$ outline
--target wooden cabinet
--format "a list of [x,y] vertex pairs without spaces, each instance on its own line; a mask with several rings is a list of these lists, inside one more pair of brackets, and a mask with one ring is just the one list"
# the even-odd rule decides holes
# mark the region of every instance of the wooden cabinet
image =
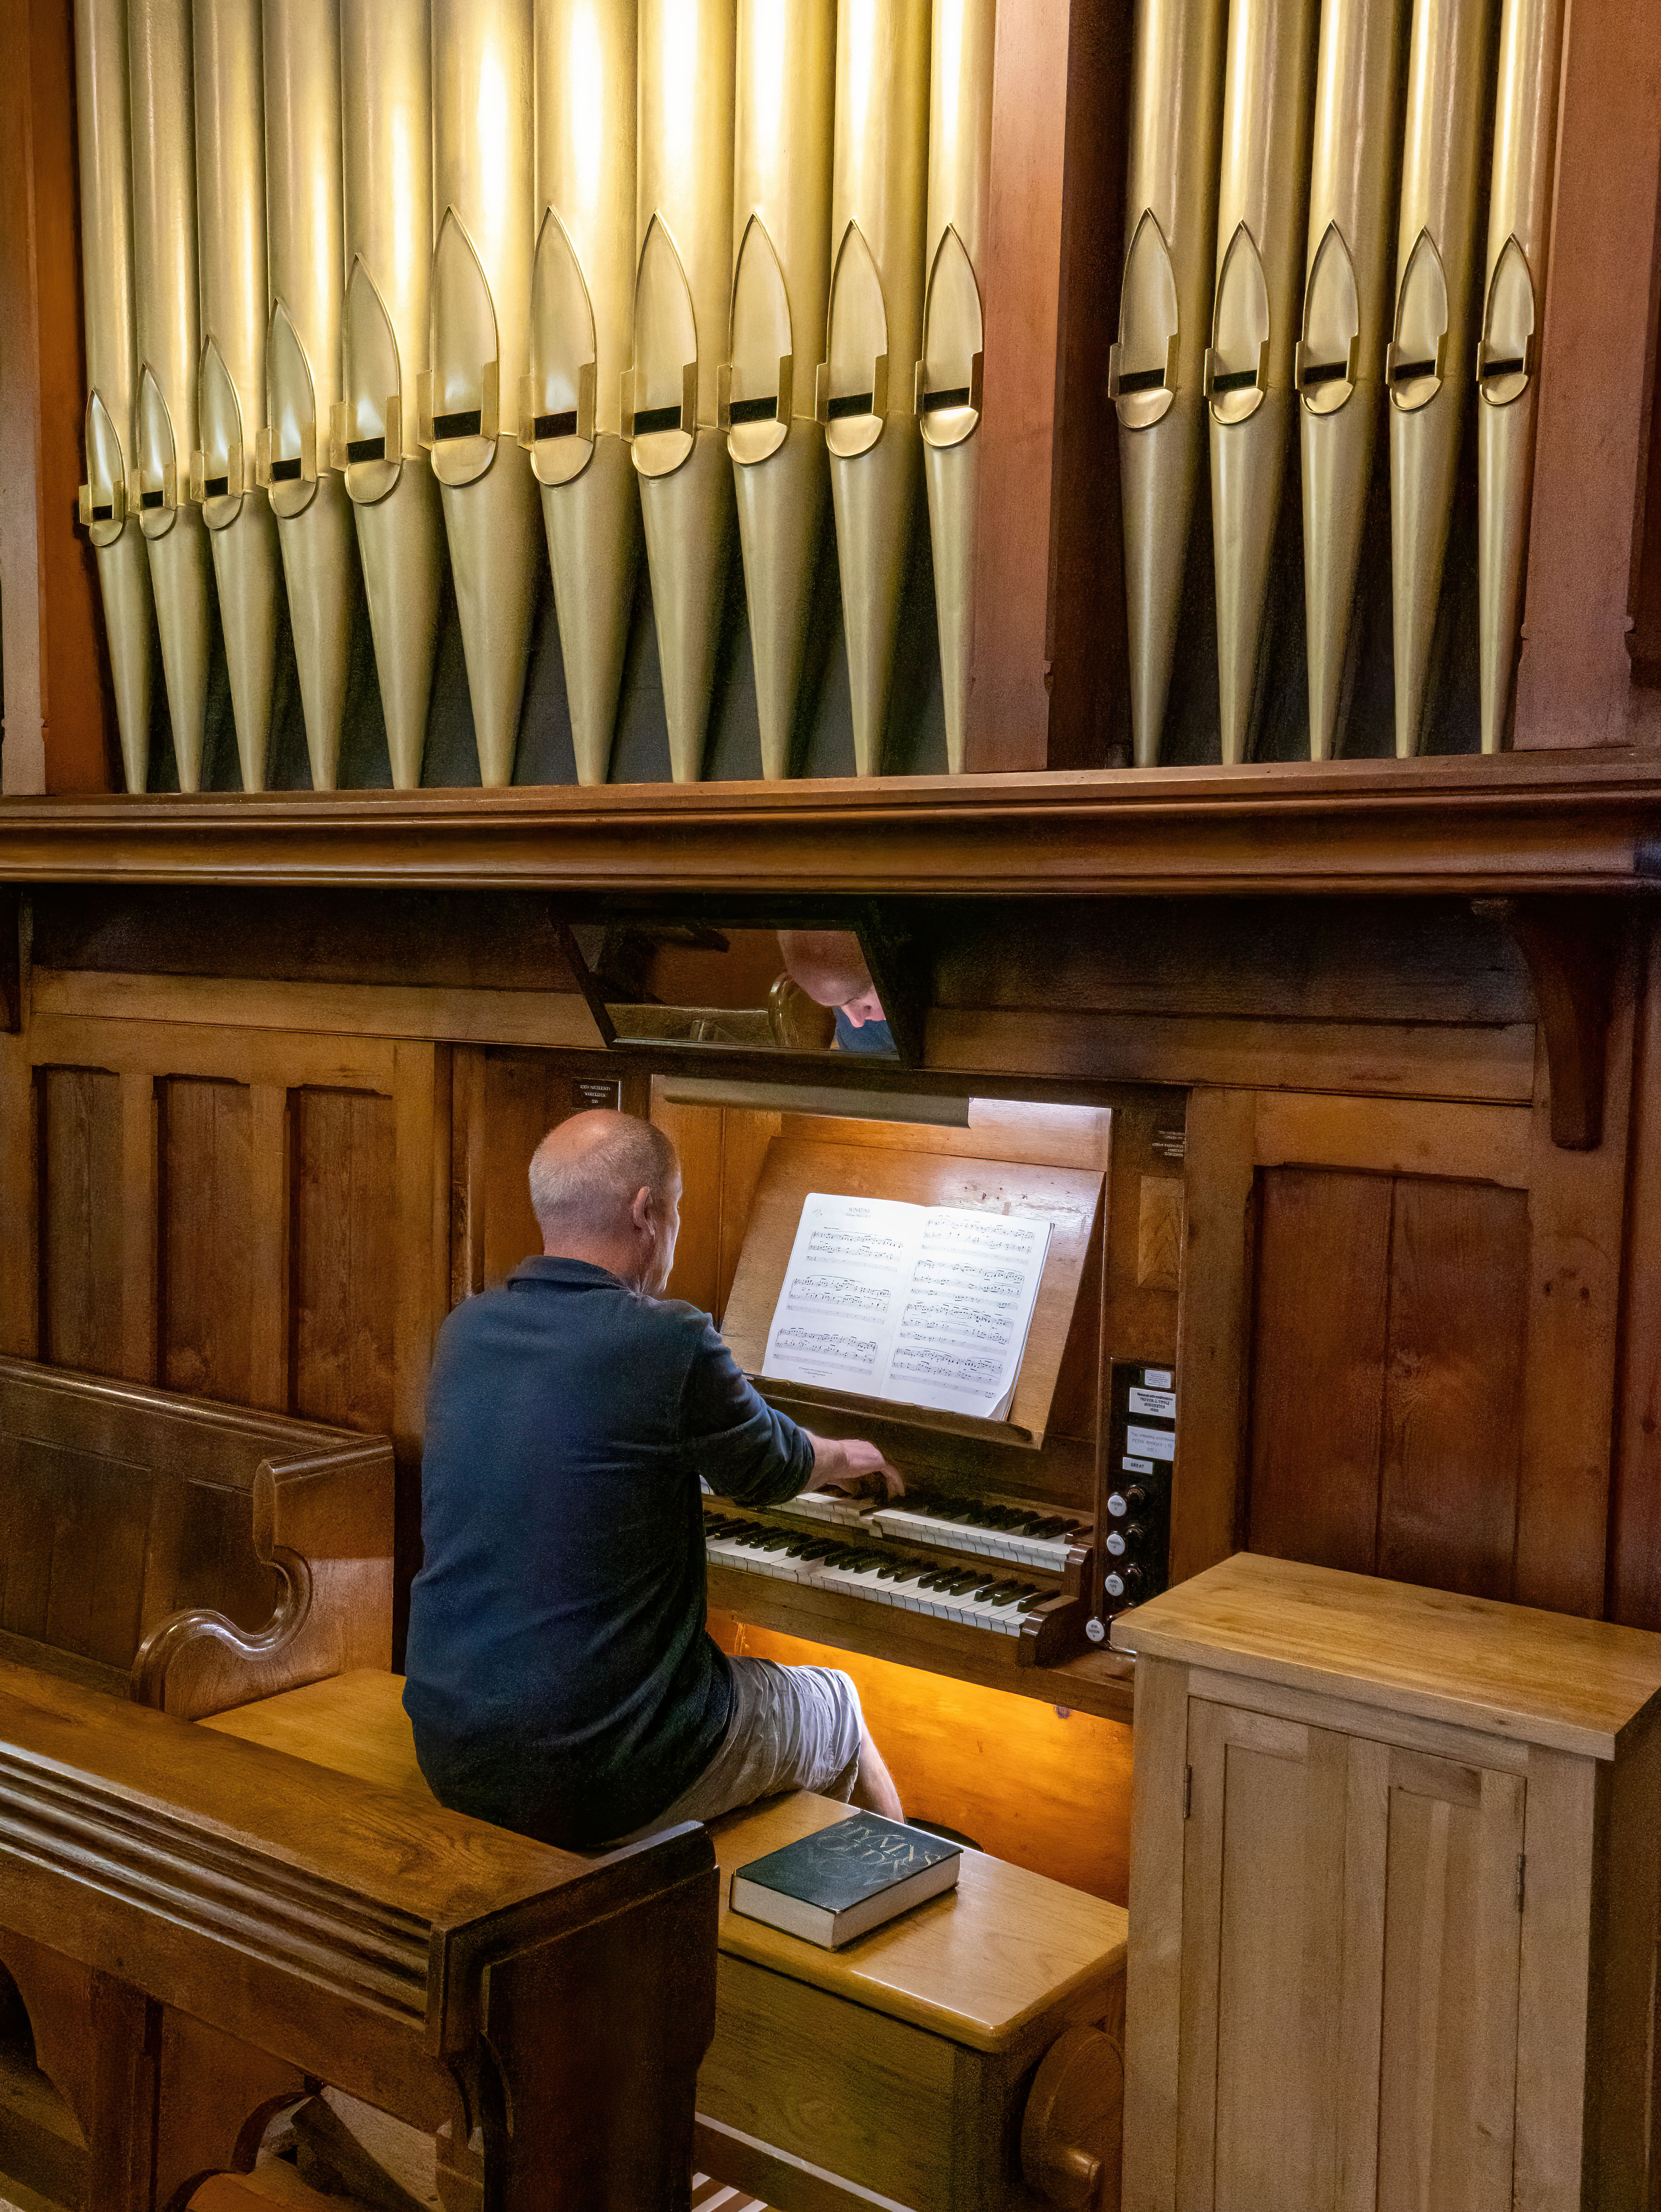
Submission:
[[1124,2212],[1491,2212],[1646,2211],[1652,2206],[1658,1925],[1661,1900],[1661,1638],[1622,1628],[1243,1553],[1118,1620],[1113,1642],[1138,1657],[1128,1993]]

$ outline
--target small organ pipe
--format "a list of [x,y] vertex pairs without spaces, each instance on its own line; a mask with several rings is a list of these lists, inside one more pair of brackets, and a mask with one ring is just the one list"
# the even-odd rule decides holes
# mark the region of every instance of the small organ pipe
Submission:
[[934,0],[924,331],[916,389],[931,534],[948,763],[953,774],[964,769],[974,633],[974,591],[983,325],[982,286],[987,232],[996,0]]
[[201,510],[189,497],[192,454],[197,429],[199,331],[192,48],[190,0],[129,0],[128,33],[133,194],[134,293],[137,356],[137,506],[148,555],[179,784],[186,793],[198,789],[204,738],[210,647],[210,556]]
[[836,0],[739,0],[733,243],[734,269],[722,411],[731,454],[745,579],[764,774],[773,779],[788,774],[829,488],[824,436],[814,418],[814,374],[822,345],[829,292],[830,204],[836,34]]

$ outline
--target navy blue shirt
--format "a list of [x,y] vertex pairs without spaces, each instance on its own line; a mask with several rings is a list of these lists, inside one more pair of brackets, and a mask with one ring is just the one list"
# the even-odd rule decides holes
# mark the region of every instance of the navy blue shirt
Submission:
[[856,1026],[841,1006],[836,1010],[835,1042],[837,1048],[855,1054],[897,1056],[889,1025],[885,1019],[868,1020]]
[[411,1589],[405,1698],[423,1775],[444,1804],[568,1848],[590,1848],[650,1821],[702,1773],[723,1741],[732,1711],[731,1669],[705,1630],[706,1568],[698,1481],[742,1505],[776,1504],[800,1491],[812,1470],[812,1445],[804,1432],[761,1401],[703,1314],[688,1304],[645,1297],[598,1266],[542,1256],[523,1262],[503,1287],[465,1300],[441,1328],[429,1388],[423,1475],[423,1565]]

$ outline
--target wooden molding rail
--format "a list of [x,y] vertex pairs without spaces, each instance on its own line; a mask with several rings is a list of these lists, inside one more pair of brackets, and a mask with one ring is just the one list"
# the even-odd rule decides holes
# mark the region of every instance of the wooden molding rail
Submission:
[[78,881],[360,886],[782,893],[812,884],[850,894],[901,889],[918,895],[1067,896],[1262,891],[1505,894],[1661,889],[1661,758],[1625,747],[1603,753],[1455,757],[976,777],[456,791],[20,799],[0,801],[0,882]]

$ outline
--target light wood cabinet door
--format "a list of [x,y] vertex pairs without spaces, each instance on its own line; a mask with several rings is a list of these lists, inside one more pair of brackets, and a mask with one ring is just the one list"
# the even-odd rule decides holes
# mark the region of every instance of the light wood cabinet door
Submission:
[[1521,1778],[1196,1698],[1188,1705],[1189,1817],[1184,1827],[1177,2203],[1182,2212],[1503,2212],[1512,2197],[1524,1790]]

